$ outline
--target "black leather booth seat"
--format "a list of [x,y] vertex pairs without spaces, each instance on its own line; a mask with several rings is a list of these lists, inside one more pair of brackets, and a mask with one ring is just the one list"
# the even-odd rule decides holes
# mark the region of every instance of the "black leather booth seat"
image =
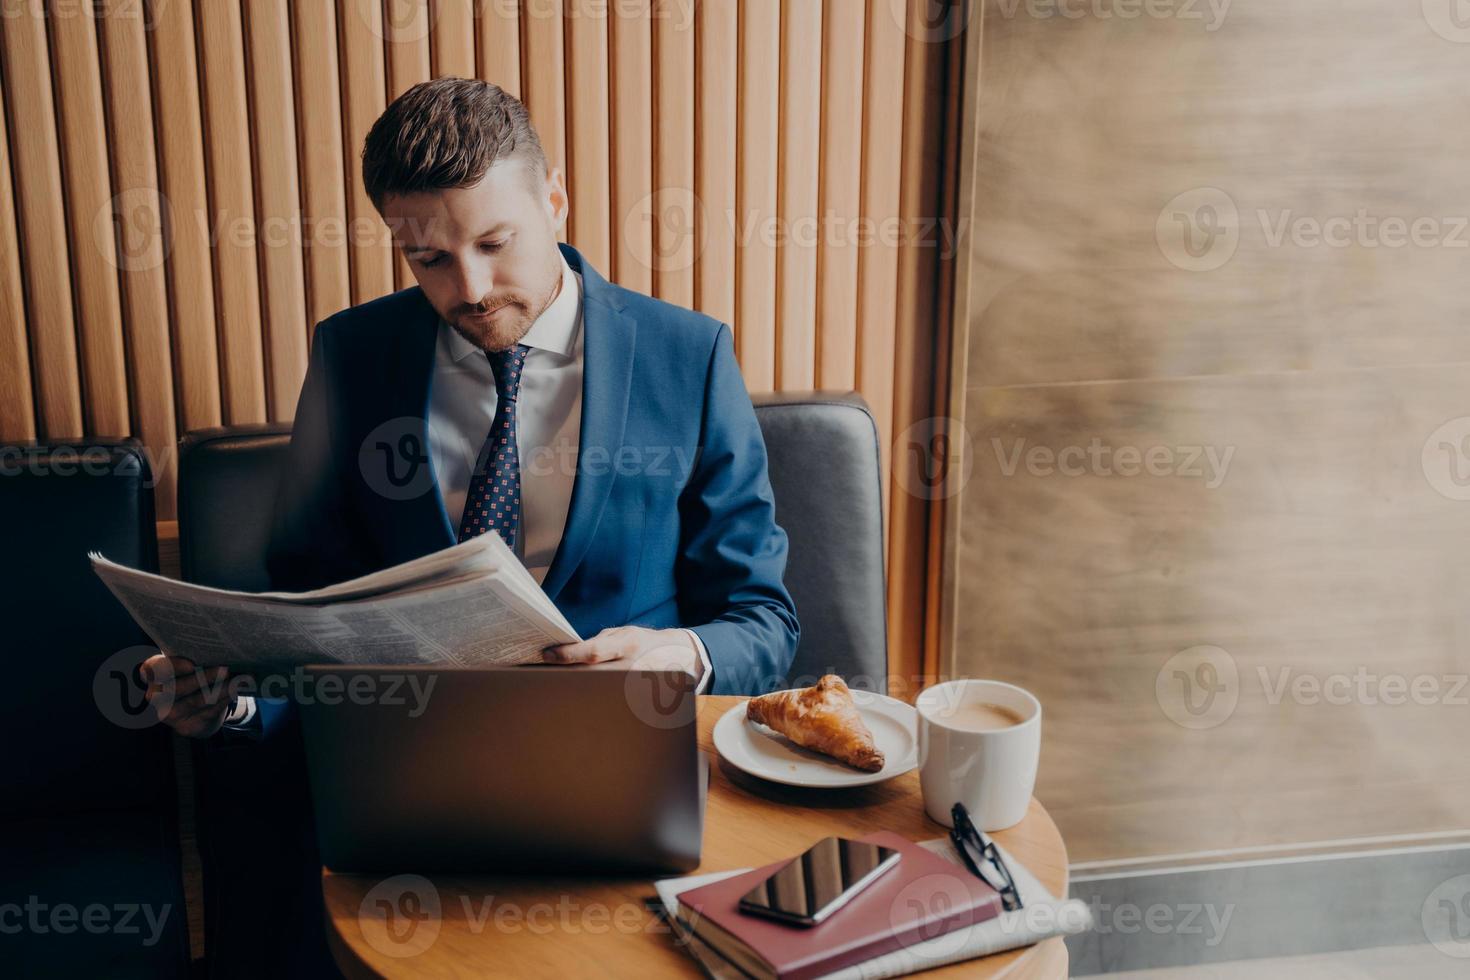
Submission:
[[91,570],[87,554],[94,549],[121,563],[156,570],[155,520],[150,471],[142,450],[132,441],[0,446],[0,528],[8,561],[0,601],[8,674],[0,692],[5,758],[0,805],[0,974],[8,976],[178,977],[188,971],[187,920],[182,888],[172,750],[168,731],[140,712],[144,703],[131,669],[149,640]]

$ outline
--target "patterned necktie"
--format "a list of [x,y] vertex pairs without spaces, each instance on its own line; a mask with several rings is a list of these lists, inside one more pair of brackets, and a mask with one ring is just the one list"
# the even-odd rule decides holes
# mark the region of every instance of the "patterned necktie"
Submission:
[[468,492],[457,538],[461,542],[492,530],[498,532],[509,547],[514,550],[520,522],[521,485],[516,433],[516,404],[524,361],[529,348],[525,345],[517,345],[509,350],[485,353],[494,372],[498,400],[489,434],[479,454]]

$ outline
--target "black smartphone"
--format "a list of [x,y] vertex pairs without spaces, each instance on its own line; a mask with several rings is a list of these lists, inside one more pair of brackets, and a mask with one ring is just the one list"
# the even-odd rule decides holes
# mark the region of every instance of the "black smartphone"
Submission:
[[742,897],[738,906],[743,912],[772,918],[792,925],[813,926],[822,922],[897,863],[900,857],[899,852],[879,845],[834,837],[821,839],[800,855],[778,868]]

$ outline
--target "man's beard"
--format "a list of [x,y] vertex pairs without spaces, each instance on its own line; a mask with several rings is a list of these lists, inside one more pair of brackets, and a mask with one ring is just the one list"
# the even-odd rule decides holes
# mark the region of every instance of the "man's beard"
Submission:
[[[524,293],[488,297],[479,304],[457,306],[446,319],[467,341],[486,351],[504,351],[518,343],[556,298],[561,281],[559,276],[539,303]],[[488,321],[473,319],[476,315],[499,310],[498,314]]]

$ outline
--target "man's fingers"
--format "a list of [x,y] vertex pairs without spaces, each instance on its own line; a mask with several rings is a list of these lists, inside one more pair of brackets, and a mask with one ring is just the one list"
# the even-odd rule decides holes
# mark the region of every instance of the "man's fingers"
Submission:
[[595,663],[615,659],[622,656],[621,650],[611,643],[599,637],[592,639],[548,648],[543,651],[543,659],[548,663],[560,664]]
[[202,689],[209,695],[218,698],[227,697],[228,691],[226,683],[228,668],[221,666],[212,668],[196,668],[170,676],[161,676],[155,671],[155,683],[149,685],[148,692],[150,699],[165,691],[170,691],[176,699],[188,696]]
[[170,656],[161,652],[144,659],[138,666],[138,674],[145,687],[164,682],[168,679],[191,672],[196,669],[195,663],[187,658]]

